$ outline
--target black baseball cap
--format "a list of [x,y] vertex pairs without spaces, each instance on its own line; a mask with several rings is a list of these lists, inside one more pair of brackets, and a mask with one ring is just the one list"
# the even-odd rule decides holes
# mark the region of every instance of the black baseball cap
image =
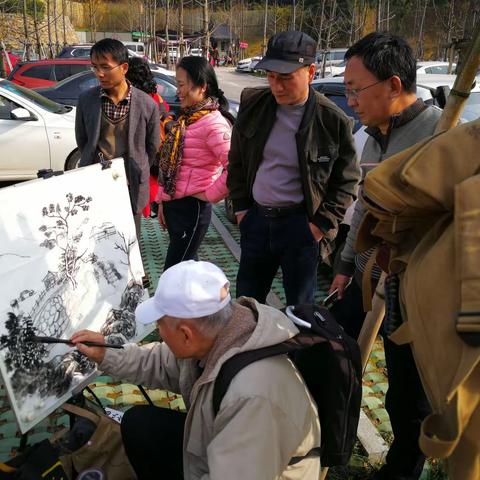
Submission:
[[255,68],[281,73],[290,73],[302,67],[315,63],[316,51],[316,42],[309,36],[303,32],[295,31],[280,32],[269,39],[266,54],[260,62],[258,62]]

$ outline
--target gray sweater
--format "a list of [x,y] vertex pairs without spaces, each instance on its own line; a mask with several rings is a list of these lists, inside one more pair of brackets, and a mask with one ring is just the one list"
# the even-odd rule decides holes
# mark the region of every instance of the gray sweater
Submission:
[[253,186],[252,194],[255,201],[261,205],[279,207],[299,204],[304,200],[297,149],[296,135],[305,111],[305,102],[297,105],[277,105],[276,119],[264,148],[262,161],[258,169]]
[[[435,128],[442,112],[438,107],[426,107],[422,100],[418,100],[397,116],[392,118],[392,125],[389,135],[385,136],[380,133],[378,129],[367,129],[367,133],[370,135],[363,150],[361,160],[362,170],[364,174],[373,168],[377,164],[384,160],[434,134]],[[339,273],[352,276],[356,268],[361,274],[372,253],[371,249],[356,255],[354,248],[358,229],[365,213],[365,207],[361,201],[357,201],[355,207],[345,245],[341,253]],[[374,266],[372,277],[378,279],[381,273],[379,266]]]

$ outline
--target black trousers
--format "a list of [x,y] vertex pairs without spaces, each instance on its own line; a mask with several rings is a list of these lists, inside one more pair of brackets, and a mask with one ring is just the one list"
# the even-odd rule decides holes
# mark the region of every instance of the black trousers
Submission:
[[[415,363],[410,345],[397,345],[384,334],[382,325],[381,333],[383,337],[389,387],[386,396],[385,406],[390,418],[394,439],[386,458],[386,463],[382,468],[378,478],[389,480],[417,480],[422,473],[425,457],[419,447],[418,440],[420,433],[420,426],[423,419],[432,412],[422,385]],[[331,310],[337,320],[350,336],[357,339],[365,317],[362,300],[362,290],[354,279],[345,292],[343,299],[337,302]]]
[[164,270],[174,265],[183,261],[192,259],[197,260],[197,253],[201,243],[206,235],[211,219],[212,207],[210,203],[202,201],[193,197],[184,197],[184,198],[163,203],[163,210],[170,240],[165,262],[164,266]]
[[131,464],[137,475],[139,480],[157,480],[161,478],[172,480],[183,480],[183,441],[186,413],[158,407],[142,405],[132,407],[124,414],[121,425],[121,431],[126,453]]
[[315,240],[309,226],[307,215],[303,212],[293,213],[286,216],[271,218],[263,216],[255,205],[250,208],[240,224],[241,240],[241,257],[237,280],[237,297],[244,295],[252,297],[264,304],[274,277],[281,266],[283,276],[283,285],[288,305],[314,302],[314,294],[316,286],[319,245]]

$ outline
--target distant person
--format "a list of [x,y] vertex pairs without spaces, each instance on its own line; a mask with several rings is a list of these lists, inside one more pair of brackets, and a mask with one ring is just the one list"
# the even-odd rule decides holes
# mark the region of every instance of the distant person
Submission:
[[214,62],[214,66],[218,67],[219,66],[220,58],[220,53],[218,47],[215,47],[213,53]]
[[158,108],[148,95],[130,84],[126,78],[128,67],[128,50],[119,40],[105,38],[94,44],[90,52],[92,69],[100,84],[80,94],[76,112],[75,132],[77,144],[81,153],[80,167],[119,157],[124,158],[132,210],[138,239],[140,238],[140,215],[143,208],[147,205],[149,198],[148,178],[150,173],[150,166],[154,163],[160,141]]
[[184,260],[197,258],[198,249],[207,232],[211,217],[212,204],[225,198],[228,193],[226,185],[228,154],[230,146],[232,116],[228,111],[228,102],[219,87],[213,68],[204,57],[188,56],[182,58],[176,67],[177,92],[182,108],[178,118],[172,125],[160,150],[158,207],[158,219],[162,227],[167,229],[170,241],[164,266],[165,270],[171,266]]
[[310,86],[315,70],[316,41],[300,31],[280,32],[269,39],[267,53],[255,68],[266,70],[269,87],[243,89],[239,113],[233,132],[227,182],[241,234],[241,257],[237,280],[237,296],[249,296],[264,304],[277,270],[281,267],[283,275],[283,284],[288,305],[314,303],[320,246],[326,251],[347,209],[355,198],[360,173],[357,161],[350,120],[337,106]]

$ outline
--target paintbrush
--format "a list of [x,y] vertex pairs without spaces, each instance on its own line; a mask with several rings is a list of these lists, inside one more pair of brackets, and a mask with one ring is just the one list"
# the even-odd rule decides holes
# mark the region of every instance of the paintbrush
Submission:
[[[75,345],[70,340],[66,339],[62,339],[53,337],[43,336],[35,336],[33,341],[40,343],[60,343],[70,345]],[[114,344],[108,343],[103,343],[88,341],[78,342],[86,346],[93,347],[99,347],[110,348],[123,349],[123,345]]]

